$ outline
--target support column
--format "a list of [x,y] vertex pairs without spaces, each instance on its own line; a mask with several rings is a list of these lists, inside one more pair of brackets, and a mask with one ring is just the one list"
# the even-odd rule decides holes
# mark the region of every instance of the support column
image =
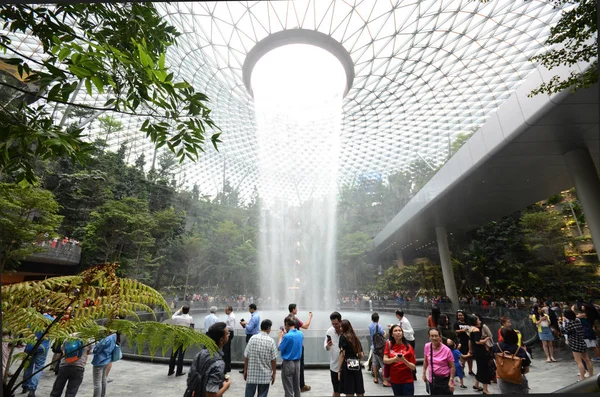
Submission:
[[458,292],[456,286],[448,243],[446,230],[445,227],[435,227],[441,264],[443,275],[446,294],[452,302],[452,307],[454,311],[459,310],[459,305]]
[[404,260],[403,251],[401,250],[397,250],[396,253],[397,267],[400,269],[404,268],[405,265]]
[[572,150],[564,155],[567,164],[568,170],[575,187],[577,196],[582,206],[583,212],[585,216],[597,254],[600,260],[600,180],[593,161],[588,149],[585,147]]

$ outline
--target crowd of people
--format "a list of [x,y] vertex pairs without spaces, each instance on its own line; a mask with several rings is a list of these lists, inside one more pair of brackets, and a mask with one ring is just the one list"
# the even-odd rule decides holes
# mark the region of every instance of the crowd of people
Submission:
[[[529,393],[527,377],[532,359],[531,349],[524,344],[523,337],[506,315],[501,318],[501,326],[495,336],[479,314],[458,310],[455,316],[443,313],[439,306],[434,305],[428,318],[428,340],[424,347],[421,377],[430,394],[454,394],[455,387],[490,394],[489,385],[496,382],[502,394]],[[217,315],[218,307],[213,304],[204,320],[204,331],[218,346],[219,352],[213,355],[206,349],[197,354],[188,373],[186,395],[222,396],[231,386],[231,344],[236,323],[244,329],[245,339],[243,377],[246,382],[246,397],[266,397],[278,376],[276,361],[281,356],[282,364],[279,373],[286,397],[296,397],[311,390],[304,377],[304,332],[311,326],[312,312],[304,322],[297,317],[298,307],[293,303],[288,306],[289,313],[280,323],[277,339],[269,336],[275,320],[261,318],[255,302],[247,305],[250,317],[237,321],[232,305],[225,306],[226,319],[222,322]],[[394,395],[414,395],[417,372],[414,329],[402,310],[395,310],[397,323],[383,325],[377,312],[372,313],[369,328],[369,346],[363,346],[352,323],[336,310],[329,315],[331,326],[324,334],[323,349],[329,353],[332,395],[365,395],[363,368],[365,363],[373,376],[373,382],[390,388]],[[545,300],[536,300],[531,309],[530,319],[537,330],[547,363],[556,362],[554,346],[564,339],[578,367],[580,381],[594,373],[593,363],[600,361],[600,316],[597,307],[590,303],[577,302],[571,305]],[[51,397],[60,397],[65,387],[69,397],[75,396],[82,381],[88,356],[92,354],[94,397],[105,397],[111,364],[120,358],[119,334],[111,334],[93,344],[83,345],[67,340],[52,349],[61,358],[55,369],[57,376],[51,392]],[[30,376],[44,365],[51,341],[45,340],[38,346],[26,345],[25,352],[35,348],[31,365],[24,372],[23,392],[34,397],[40,373]],[[172,350],[167,376],[183,376],[184,348],[179,347]],[[172,315],[172,324],[195,328],[189,305],[184,304]],[[505,372],[511,366],[497,366],[498,360],[518,360],[518,373]],[[466,384],[467,374],[473,378],[473,385]]]

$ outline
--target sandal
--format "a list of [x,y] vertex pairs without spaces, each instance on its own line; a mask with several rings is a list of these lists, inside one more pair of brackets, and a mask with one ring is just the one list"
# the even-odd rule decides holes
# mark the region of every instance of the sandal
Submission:
[[385,384],[384,382],[383,387],[391,387],[391,385],[389,384]]
[[373,382],[374,384],[378,384],[379,383],[377,379],[376,381],[375,378]]
[[478,391],[483,391],[483,388],[481,387],[472,386],[472,388]]

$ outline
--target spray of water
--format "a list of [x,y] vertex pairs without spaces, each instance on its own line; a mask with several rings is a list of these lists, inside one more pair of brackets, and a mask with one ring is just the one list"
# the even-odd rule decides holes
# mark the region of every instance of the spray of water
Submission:
[[257,123],[259,191],[262,200],[259,244],[260,292],[265,308],[283,308],[294,301],[304,310],[330,309],[334,307],[337,294],[336,269],[336,225],[337,175],[339,156],[343,90],[345,82],[343,69],[335,57],[320,48],[307,45],[293,45],[279,48],[265,55],[254,68],[252,79]]

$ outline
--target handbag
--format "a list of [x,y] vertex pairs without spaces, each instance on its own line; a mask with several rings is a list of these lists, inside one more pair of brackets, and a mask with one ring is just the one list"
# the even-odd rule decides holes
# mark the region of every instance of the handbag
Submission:
[[122,357],[122,352],[121,348],[119,344],[115,344],[115,347],[112,352],[111,362],[115,362],[121,359]]

